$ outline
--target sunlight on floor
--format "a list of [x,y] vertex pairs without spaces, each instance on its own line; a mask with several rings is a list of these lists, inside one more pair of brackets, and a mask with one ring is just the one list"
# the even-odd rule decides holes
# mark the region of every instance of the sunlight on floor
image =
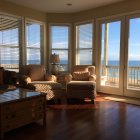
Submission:
[[136,105],[140,105],[140,99],[133,99],[121,97],[110,97],[108,96],[103,98],[107,100],[117,101],[121,102],[128,103]]

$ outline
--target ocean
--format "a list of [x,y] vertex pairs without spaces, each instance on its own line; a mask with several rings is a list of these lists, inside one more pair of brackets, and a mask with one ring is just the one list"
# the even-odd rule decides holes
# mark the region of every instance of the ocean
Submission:
[[[19,64],[19,60],[1,60],[0,63],[3,64]],[[129,61],[128,63],[128,66],[140,66],[140,61],[136,60],[131,61],[133,60]],[[119,66],[119,61],[115,60],[109,60],[108,63],[109,66]],[[41,62],[38,60],[28,60],[27,63],[30,64],[38,64]],[[63,65],[64,64],[65,65],[69,62],[66,60],[61,60],[60,65],[62,64]],[[91,64],[91,62],[87,60],[86,62],[84,59],[84,64]]]
[[[128,66],[132,66],[130,67],[136,66],[140,66],[140,61],[136,60],[130,60],[132,61],[128,61]],[[115,66],[119,66],[119,61],[115,60],[109,60],[108,63],[108,65]]]
[[[0,64],[19,64],[19,60],[2,60],[1,59]],[[40,61],[38,60],[28,60],[27,63],[30,64],[40,64]]]
[[[137,77],[139,81],[140,79],[140,61],[136,60],[137,61],[132,60],[134,61],[130,61],[129,60],[128,65],[130,68],[128,73],[128,77],[131,77],[132,79],[136,77]],[[118,67],[114,67],[114,68],[110,66],[119,66],[119,61],[115,60],[109,60],[107,65],[109,66],[108,69],[108,77],[119,77],[119,69]],[[17,60],[1,60],[1,64],[17,64],[18,66],[19,62],[18,60]],[[60,65],[61,66],[63,67],[64,71],[67,71],[68,67],[67,66],[68,61],[66,60],[61,60]],[[38,60],[29,60],[28,59],[27,64],[40,64],[40,61]],[[90,61],[87,60],[87,62],[85,59],[83,65],[88,64],[90,64]],[[101,69],[101,75],[104,76],[103,73],[103,69]],[[134,67],[139,67],[135,69]],[[115,72],[115,76],[114,74]]]

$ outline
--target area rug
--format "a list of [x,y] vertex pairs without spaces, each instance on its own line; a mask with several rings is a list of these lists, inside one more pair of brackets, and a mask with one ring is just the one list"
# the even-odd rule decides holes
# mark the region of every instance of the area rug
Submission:
[[64,104],[60,105],[62,104],[58,105],[49,105],[47,106],[51,109],[68,109],[68,110],[72,109],[73,111],[73,109],[77,110],[84,109],[94,109],[97,107],[95,105],[91,104],[70,104],[62,105]]
[[90,99],[86,99],[82,101],[76,101],[75,103],[75,101],[72,103],[68,103],[62,104],[64,103],[60,104],[51,104],[49,105],[48,103],[47,107],[51,109],[73,109],[71,110],[76,109],[76,110],[85,109],[96,109],[97,107],[97,102],[102,101],[106,101],[107,102],[110,100],[105,100],[102,96],[98,95],[95,99],[95,104],[92,104]]
[[140,99],[130,98],[118,96],[110,95],[111,96],[105,95],[98,95],[95,99],[95,104],[92,104],[90,100],[89,99],[85,99],[84,102],[78,103],[80,102],[75,103],[74,101],[74,104],[53,104],[49,105],[48,103],[47,107],[51,109],[70,109],[68,110],[72,109],[73,111],[73,109],[77,110],[84,109],[97,109],[98,107],[98,102],[107,102],[112,101],[126,103],[134,105],[140,105]]

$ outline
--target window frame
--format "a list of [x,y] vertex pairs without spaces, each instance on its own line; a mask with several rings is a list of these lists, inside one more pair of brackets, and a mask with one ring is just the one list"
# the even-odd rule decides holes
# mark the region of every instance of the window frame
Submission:
[[[64,71],[64,73],[66,73],[70,71],[71,65],[71,59],[70,55],[71,49],[71,24],[67,23],[49,23],[48,27],[49,25],[49,63],[50,61],[50,55],[52,54],[52,50],[59,50],[57,51],[62,50],[67,51],[68,55],[68,58],[67,71]],[[64,27],[68,27],[68,49],[62,48],[61,49],[57,48],[52,49],[52,34],[51,29],[53,26]],[[59,64],[63,66],[66,64]],[[49,72],[50,70],[51,66],[50,68],[49,66]],[[50,67],[50,64],[49,65]]]
[[3,67],[8,70],[13,70],[11,71],[15,70],[13,71],[19,71],[19,70],[21,63],[21,59],[22,59],[21,55],[21,51],[22,37],[22,31],[23,17],[18,16],[10,14],[4,13],[5,12],[0,12],[1,17],[8,17],[8,19],[14,19],[18,21],[19,22],[18,25],[18,44],[16,46],[6,45],[1,45],[0,47],[3,48],[3,47],[11,49],[12,48],[17,48],[18,50],[18,56],[19,54],[18,61],[18,65],[17,63],[18,66],[17,67],[13,67],[9,68],[8,65],[6,68],[4,65],[0,65]]
[[[92,57],[91,55],[92,59],[92,60],[91,64],[87,64],[87,65],[91,65],[95,64],[95,39],[93,38],[97,37],[95,35],[95,28],[94,30],[95,26],[94,20],[89,20],[87,21],[79,22],[75,23],[74,27],[74,31],[75,41],[74,39],[75,43],[75,48],[74,46],[75,50],[75,53],[76,51],[74,58],[74,65],[82,65],[78,62],[79,60],[78,55],[80,50],[91,50],[92,52]],[[90,48],[79,48],[78,45],[79,40],[77,40],[78,35],[77,34],[77,26],[83,25],[87,25],[85,24],[92,24],[92,47]]]
[[[24,30],[23,28],[24,34],[24,39],[25,47],[23,47],[23,53],[22,51],[23,55],[23,65],[27,65],[28,64],[27,61],[27,49],[36,50],[40,50],[40,64],[45,64],[45,57],[44,59],[45,53],[44,54],[45,48],[45,46],[44,48],[45,44],[45,38],[44,40],[45,36],[45,23],[40,21],[31,19],[29,18],[25,18],[24,21]],[[35,24],[41,25],[40,26],[40,36],[41,34],[40,41],[40,48],[27,47],[27,33],[26,26],[28,23]]]

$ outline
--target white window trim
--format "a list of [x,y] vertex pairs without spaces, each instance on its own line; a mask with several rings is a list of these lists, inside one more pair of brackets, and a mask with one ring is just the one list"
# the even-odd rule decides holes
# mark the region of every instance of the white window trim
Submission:
[[[70,56],[71,52],[71,31],[72,25],[69,23],[50,23],[48,24],[49,30],[49,40],[48,38],[49,42],[49,55],[48,56],[49,58],[48,59],[50,63],[50,57],[52,50],[63,50],[68,50],[68,71],[70,71],[71,67],[71,54]],[[51,27],[53,26],[64,26],[68,27],[68,37],[69,35],[68,42],[68,49],[63,49],[65,48],[61,49],[57,49],[59,48],[53,49],[52,49],[51,42],[52,42],[51,33]],[[50,69],[49,70],[50,72]]]
[[30,49],[35,49],[36,51],[36,49],[40,50],[40,64],[46,65],[45,64],[46,61],[45,56],[45,49],[46,51],[45,46],[46,42],[45,41],[45,32],[46,34],[45,30],[46,28],[45,23],[40,21],[28,18],[24,18],[24,30],[23,28],[24,32],[24,44],[26,45],[24,45],[22,53],[24,53],[21,55],[25,56],[23,58],[23,64],[26,65],[27,63],[27,48],[31,48],[29,47],[27,47],[26,41],[27,43],[26,38],[26,34],[27,36],[26,31],[26,24],[29,23],[35,23],[40,25],[41,27],[42,32],[41,33],[42,37],[41,40],[41,44],[40,48],[32,48]]
[[[21,52],[20,54],[21,50],[21,43],[22,45],[21,41],[22,43],[21,37],[22,39],[21,31],[22,33],[22,28],[19,27],[18,30],[19,28],[19,33],[18,31],[19,35],[18,42],[18,46],[5,45],[1,45],[1,47],[10,48],[18,48],[19,50],[19,55],[18,53],[19,57],[18,70],[21,64],[20,61],[21,63],[21,54],[20,56]],[[0,12],[0,16],[3,17],[7,17],[8,19],[17,20],[21,21],[21,25],[22,27],[23,17],[18,16],[6,13],[2,12]],[[8,69],[10,69],[9,67]],[[15,69],[17,69],[16,67]],[[19,24],[20,26],[20,23]]]
[[[77,64],[78,60],[78,51],[83,50],[87,50],[91,49],[92,53],[92,64],[90,65],[95,64],[95,43],[94,39],[95,35],[94,27],[95,23],[93,22],[96,20],[85,20],[87,21],[77,22],[74,24],[74,37],[75,35],[74,39],[75,37],[74,42],[75,42],[74,49],[75,53],[76,52],[74,56],[74,65],[78,65],[80,64]],[[78,45],[77,40],[77,26],[84,25],[86,24],[92,24],[93,28],[92,29],[92,48],[82,48],[78,49],[78,48],[77,45],[78,47],[77,43]]]

